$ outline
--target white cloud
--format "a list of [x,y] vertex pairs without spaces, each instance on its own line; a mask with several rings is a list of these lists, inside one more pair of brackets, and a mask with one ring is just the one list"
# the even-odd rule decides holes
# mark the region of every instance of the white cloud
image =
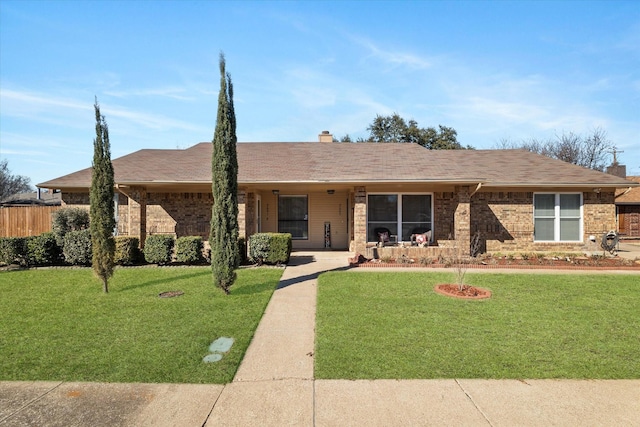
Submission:
[[177,100],[186,101],[192,101],[196,99],[192,96],[183,95],[187,91],[183,88],[179,87],[162,87],[156,88],[130,90],[112,90],[104,91],[104,94],[118,98],[139,97],[164,97]]
[[355,36],[350,36],[351,40],[356,44],[364,48],[369,52],[368,56],[379,60],[386,64],[396,67],[406,67],[410,69],[419,70],[427,69],[432,67],[432,62],[416,54],[397,50],[386,50],[380,47],[370,40],[363,37]]
[[[51,94],[44,94],[6,89],[1,89],[0,94],[0,101],[3,106],[1,115],[23,118],[38,122],[53,124],[62,124],[74,127],[80,126],[85,127],[84,119],[78,120],[78,113],[86,114],[93,111],[93,105],[88,103],[68,98],[61,97]],[[111,117],[127,121],[136,126],[157,130],[163,130],[174,129],[190,131],[201,131],[200,127],[191,123],[173,119],[159,114],[136,111],[118,106],[111,105],[107,106],[101,104],[101,113],[106,116],[109,122]]]
[[41,151],[31,150],[16,150],[8,149],[10,150],[2,149],[0,153],[0,154],[5,155],[29,156],[41,156],[45,154],[45,153]]
[[3,105],[3,114],[10,115],[15,114],[19,114],[36,109],[40,111],[45,108],[51,111],[57,111],[50,108],[53,107],[76,110],[91,110],[91,106],[76,100],[12,90],[10,89],[0,89],[0,99]]

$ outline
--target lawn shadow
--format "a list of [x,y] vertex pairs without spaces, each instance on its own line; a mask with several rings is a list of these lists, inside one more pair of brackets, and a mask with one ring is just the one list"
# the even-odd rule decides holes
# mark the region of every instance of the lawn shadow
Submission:
[[257,294],[271,290],[268,288],[270,287],[268,282],[261,282],[259,283],[255,283],[244,286],[237,288],[231,285],[230,292],[230,296],[242,295],[246,295]]
[[211,273],[208,271],[204,271],[202,272],[195,272],[187,274],[159,279],[152,280],[141,283],[130,285],[118,290],[121,292],[130,291],[136,289],[155,285],[163,283],[169,283],[180,280],[191,279],[198,277],[208,276]]

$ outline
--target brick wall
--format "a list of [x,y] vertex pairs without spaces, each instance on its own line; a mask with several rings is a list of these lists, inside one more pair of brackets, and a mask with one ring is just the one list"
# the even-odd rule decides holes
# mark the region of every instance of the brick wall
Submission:
[[615,195],[613,191],[607,192],[604,191],[599,193],[591,192],[583,193],[584,232],[586,241],[590,235],[596,235],[599,241],[603,234],[616,229],[616,222]]
[[366,205],[366,192],[365,187],[356,187],[354,190],[354,211],[353,218],[354,224],[353,231],[354,235],[353,242],[349,250],[364,253],[365,253],[366,247],[366,238],[367,224],[366,220],[367,216]]
[[189,236],[201,236],[205,240],[209,238],[209,233],[213,200],[212,193],[148,193],[147,200],[147,234],[172,234],[176,237]]
[[590,235],[595,235],[599,241],[603,233],[615,229],[615,217],[614,192],[595,193],[583,192],[583,242],[575,243],[534,242],[533,203],[533,192],[478,192],[471,198],[471,233],[480,232],[488,252],[509,251],[578,251],[588,244]]
[[[134,188],[129,191],[130,198],[123,194],[119,194],[118,225],[118,235],[125,235],[140,236],[140,223],[142,215],[140,200],[145,198],[146,204],[146,235],[157,234],[170,234],[177,237],[186,236],[200,236],[208,240],[213,199],[211,193],[148,193],[138,188]],[[62,193],[63,207],[81,207],[89,210],[89,193]]]
[[434,241],[442,240],[446,240],[454,235],[454,215],[458,202],[456,194],[453,192],[436,192],[434,195]]
[[478,192],[472,197],[471,210],[471,233],[474,234],[479,232],[485,245],[483,249],[489,252],[504,251],[533,250],[533,192]]
[[61,201],[62,206],[71,207],[80,207],[84,208],[88,210],[90,205],[89,192],[85,193],[61,193]]

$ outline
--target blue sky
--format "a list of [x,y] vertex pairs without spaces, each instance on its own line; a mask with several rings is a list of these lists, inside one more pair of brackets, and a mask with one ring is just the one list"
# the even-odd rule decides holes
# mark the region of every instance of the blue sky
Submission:
[[457,129],[459,142],[481,149],[495,148],[502,139],[548,138],[566,131],[584,135],[600,126],[617,146],[630,174],[640,175],[640,1],[537,1],[533,2],[499,1],[288,2],[58,1],[1,1],[0,6],[0,158],[8,159],[11,172],[30,177],[33,185],[91,166],[94,132],[93,100],[96,95],[109,126],[113,159],[143,148],[182,148],[213,139],[219,84],[218,56],[223,50],[234,84],[238,139],[245,142],[314,141],[323,129],[339,136],[366,137],[366,128],[376,116],[398,113],[424,127],[441,124]]

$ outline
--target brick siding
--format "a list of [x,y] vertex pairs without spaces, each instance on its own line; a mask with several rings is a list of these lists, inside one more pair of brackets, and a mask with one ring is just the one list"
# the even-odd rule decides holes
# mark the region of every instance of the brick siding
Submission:
[[[616,229],[614,191],[583,192],[583,242],[573,243],[533,242],[533,192],[496,192],[480,191],[469,197],[468,188],[464,187],[455,192],[434,192],[434,242],[444,243],[451,238],[462,238],[465,242],[476,233],[481,233],[482,252],[567,251],[579,251],[589,245],[589,236],[596,236],[596,240],[600,241],[602,234]],[[163,192],[149,193],[140,188],[132,188],[128,193],[129,197],[120,193],[118,230],[120,235],[130,235],[140,237],[140,221],[146,217],[146,234],[170,234],[176,237],[187,236],[200,236],[208,240],[213,199],[211,193],[175,193]],[[352,241],[349,250],[367,254],[366,191],[365,187],[355,187],[351,196],[353,211]],[[240,236],[252,235],[255,231],[254,221],[256,205],[256,194],[243,189],[238,194]],[[62,206],[78,206],[89,209],[89,193],[62,193]],[[419,256],[419,248],[381,248],[387,253],[395,255],[399,249],[411,250],[412,256]],[[142,198],[146,203],[146,216],[140,203]],[[432,255],[432,248],[422,252]]]

